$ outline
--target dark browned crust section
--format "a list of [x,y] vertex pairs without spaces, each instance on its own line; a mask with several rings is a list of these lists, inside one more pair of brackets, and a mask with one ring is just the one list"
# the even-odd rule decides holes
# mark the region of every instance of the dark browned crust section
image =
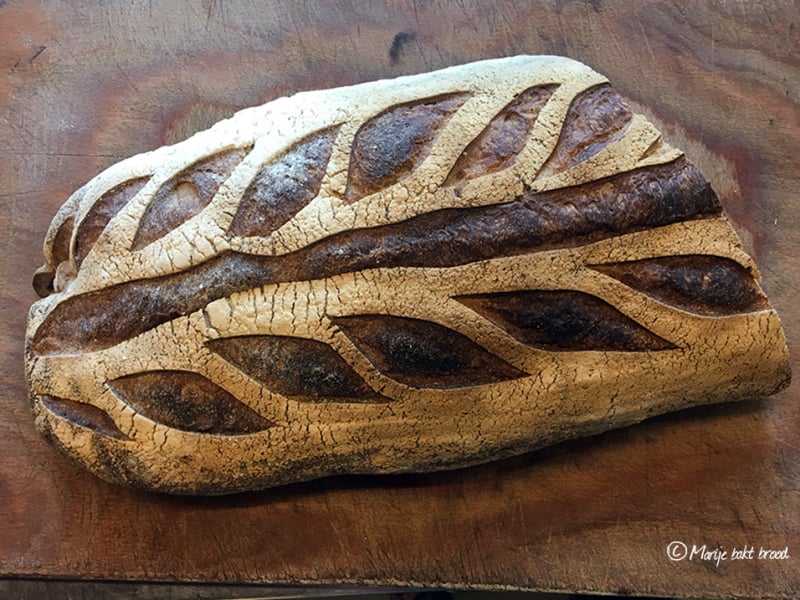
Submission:
[[332,128],[325,131],[313,134],[299,143],[277,160],[263,167],[246,189],[229,231],[229,235],[248,236],[267,236],[290,219],[311,200],[318,194],[338,128]]
[[566,118],[555,149],[542,169],[540,176],[544,177],[564,171],[586,160],[622,136],[633,116],[629,108],[616,91],[606,83],[592,88],[576,96],[571,105]]
[[704,255],[687,255],[683,256],[669,256],[605,265],[597,265],[593,268],[665,303],[699,314],[720,316],[764,309],[769,307],[769,302],[756,282],[751,272],[738,263],[723,257]]
[[129,440],[117,427],[109,415],[97,407],[85,403],[47,395],[37,397],[45,408],[54,414],[74,424],[91,430],[97,433],[118,439]]
[[268,389],[301,401],[378,402],[391,400],[374,391],[331,346],[317,340],[287,336],[262,335],[235,337],[213,340],[206,343],[207,347]]
[[448,267],[486,259],[585,244],[610,237],[677,222],[721,214],[721,206],[709,184],[692,165],[682,158],[668,164],[637,170],[576,187],[541,193],[527,191],[510,203],[465,209],[447,209],[429,213],[395,224],[343,232],[284,256],[258,256],[227,252],[179,274],[127,283],[68,299],[57,306],[39,327],[30,345],[37,354],[81,352],[106,348],[177,317],[199,310],[213,300],[241,291],[272,283],[318,279],[377,267]]
[[409,219],[400,223],[365,229],[350,230],[323,240],[281,259],[294,263],[294,272],[288,280],[316,279],[339,273],[378,267],[414,266],[419,267],[447,267],[480,260],[589,243],[614,236],[695,218],[721,215],[721,206],[709,184],[691,164],[681,158],[669,164],[633,171],[580,186],[539,193],[528,190],[510,203],[465,209],[444,209]]
[[69,252],[72,232],[74,224],[74,217],[78,207],[77,199],[73,204],[72,210],[70,216],[62,222],[55,234],[51,248],[52,256],[51,260],[34,274],[32,285],[38,296],[42,298],[46,297],[54,292],[54,281],[57,268],[63,263],[69,262]]
[[75,237],[74,258],[76,264],[80,265],[112,218],[142,189],[149,179],[149,176],[128,180],[116,186],[101,196],[93,205],[78,227]]
[[363,124],[357,132],[352,146],[348,179],[345,196],[348,201],[353,202],[368,195],[404,179],[428,156],[432,145],[446,121],[469,97],[469,93],[456,93],[426,99],[393,107]]
[[462,334],[434,322],[387,315],[359,315],[336,318],[332,320],[379,371],[386,376],[409,386],[420,388],[457,388],[497,382],[527,376],[525,372],[519,370],[489,352]]
[[74,214],[65,220],[56,233],[52,246],[53,266],[54,268],[63,262],[69,261],[70,257],[70,245],[74,221]]
[[459,182],[499,171],[512,166],[519,154],[524,148],[528,140],[530,132],[542,108],[550,98],[557,85],[547,85],[530,88],[520,93],[516,98],[497,114],[487,126],[465,149],[454,165],[446,180],[445,185],[455,185]]
[[210,203],[222,183],[229,177],[233,170],[250,151],[246,149],[230,149],[201,160],[187,167],[169,180],[156,192],[141,218],[131,249],[138,250],[165,235],[198,213]]
[[456,299],[489,319],[516,339],[529,346],[551,350],[574,351],[619,351],[632,352],[676,349],[673,344],[656,335],[603,300],[586,293],[570,290],[535,290],[490,294],[461,296]]
[[139,413],[156,422],[177,429],[193,432],[226,435],[246,434],[261,431],[274,425],[255,412],[219,386],[194,372],[165,370],[140,373],[116,379],[107,383],[115,395]]
[[46,268],[41,268],[35,272],[32,281],[32,286],[35,292],[40,298],[44,298],[53,293],[54,291],[53,284],[55,276],[55,273]]

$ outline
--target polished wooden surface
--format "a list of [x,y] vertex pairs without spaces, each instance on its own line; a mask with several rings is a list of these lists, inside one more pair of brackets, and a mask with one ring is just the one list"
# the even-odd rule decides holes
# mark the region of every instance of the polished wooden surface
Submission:
[[[343,477],[223,498],[181,498],[134,492],[106,484],[66,462],[36,433],[28,410],[22,364],[22,342],[27,308],[35,298],[29,279],[41,262],[40,245],[51,216],[70,193],[103,168],[127,156],[180,139],[245,106],[291,92],[425,71],[482,58],[525,53],[555,53],[579,59],[602,73],[696,163],[713,184],[737,230],[760,267],[766,290],[783,319],[796,372],[800,355],[800,309],[795,300],[800,280],[800,13],[797,3],[563,2],[265,2],[43,2],[12,0],[0,4],[0,211],[3,232],[0,354],[0,576],[193,582],[569,590],[635,594],[764,598],[794,597],[800,585],[800,397],[797,384],[773,398],[683,412],[592,438],[568,443],[510,460],[458,472],[400,477]],[[674,541],[729,553],[723,561],[713,555],[671,562],[666,549]],[[759,548],[788,551],[788,558],[758,558]],[[754,546],[754,557],[732,560],[732,550]]]

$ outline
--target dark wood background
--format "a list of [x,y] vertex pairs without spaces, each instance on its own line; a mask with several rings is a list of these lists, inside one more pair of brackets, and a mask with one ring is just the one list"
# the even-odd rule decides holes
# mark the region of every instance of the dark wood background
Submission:
[[[478,59],[525,53],[561,54],[581,60],[601,72],[699,166],[714,185],[737,229],[762,270],[765,288],[783,318],[797,374],[800,343],[800,6],[795,2],[638,2],[597,0],[548,2],[443,0],[277,2],[239,1],[11,1],[0,2],[0,204],[2,287],[0,303],[0,577],[320,585],[538,589],[683,596],[770,598],[795,597],[800,583],[800,385],[766,400],[693,410],[487,466],[443,474],[391,477],[344,477],[224,498],[183,498],[133,492],[104,483],[65,462],[34,430],[23,379],[22,344],[27,308],[36,299],[30,284],[48,222],[67,196],[103,168],[127,156],[184,138],[238,109],[296,91],[421,72]],[[728,550],[750,546],[789,550],[786,560],[669,561],[665,549],[674,540]]]

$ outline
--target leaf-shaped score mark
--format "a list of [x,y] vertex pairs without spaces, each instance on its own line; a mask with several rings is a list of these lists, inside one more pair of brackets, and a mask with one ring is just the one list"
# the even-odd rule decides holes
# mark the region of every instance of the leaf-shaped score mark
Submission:
[[142,189],[149,179],[149,176],[131,179],[115,186],[97,199],[79,225],[75,235],[74,248],[74,257],[78,266],[80,265],[112,218]]
[[377,402],[390,400],[371,389],[343,358],[328,344],[316,340],[289,336],[258,335],[226,338],[207,342],[207,347],[268,389],[301,401]]
[[300,142],[278,159],[264,166],[256,175],[245,191],[230,229],[230,235],[247,236],[267,236],[286,222],[318,194],[338,128],[332,128],[315,133]]
[[607,84],[603,84],[590,89],[576,96],[571,105],[562,127],[556,147],[539,174],[540,179],[565,171],[590,158],[623,136],[633,117],[631,111],[616,91]]
[[45,242],[44,251],[46,262],[33,276],[33,287],[37,294],[43,298],[56,291],[61,291],[61,287],[56,284],[59,269],[72,270],[70,255],[70,244],[76,215],[86,189],[82,188],[71,195],[58,212],[50,226]]
[[129,439],[117,427],[115,423],[107,413],[95,406],[82,402],[46,395],[37,398],[46,409],[55,415],[76,425],[106,436],[122,440]]
[[386,376],[409,386],[420,388],[453,388],[473,386],[523,377],[527,375],[480,346],[461,333],[430,321],[386,315],[360,315],[334,318],[333,321],[378,370]]
[[530,88],[522,92],[492,119],[486,127],[465,149],[449,173],[445,185],[454,185],[464,180],[482,176],[502,170],[511,166],[528,141],[530,132],[541,110],[547,102],[557,86],[552,84]]
[[534,290],[503,293],[461,296],[456,299],[490,320],[526,345],[552,350],[596,350],[636,352],[641,351],[674,349],[674,345],[654,334],[603,300],[586,293],[568,290]]
[[350,168],[345,196],[348,201],[352,202],[405,179],[420,165],[429,154],[432,146],[449,117],[470,97],[468,93],[457,93],[430,98],[393,107],[363,124],[356,133],[351,153]]
[[725,315],[752,311],[768,307],[768,300],[756,283],[752,273],[735,261],[721,257],[706,255],[685,255],[681,256],[668,256],[604,265],[596,265],[591,267],[663,302],[695,313],[707,315]]
[[197,214],[210,203],[219,188],[249,151],[249,148],[237,148],[223,151],[190,165],[172,177],[154,195],[141,218],[131,249],[137,251],[167,234]]
[[229,435],[254,433],[272,427],[272,423],[241,402],[228,392],[199,374],[187,371],[165,371],[144,372],[122,377],[109,382],[108,385],[117,397],[147,418],[166,426],[190,432]]

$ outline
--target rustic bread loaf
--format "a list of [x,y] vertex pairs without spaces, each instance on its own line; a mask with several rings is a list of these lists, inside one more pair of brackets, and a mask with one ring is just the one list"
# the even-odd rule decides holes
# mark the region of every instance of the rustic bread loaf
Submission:
[[184,142],[130,158],[101,173],[71,197],[55,217],[44,244],[46,262],[33,281],[42,298],[30,310],[25,363],[37,426],[71,458],[107,480],[175,493],[225,494],[339,473],[428,471],[477,464],[689,406],[772,394],[789,381],[787,350],[780,322],[757,283],[758,272],[738,241],[706,179],[644,117],[633,114],[603,76],[564,57],[520,57],[480,62],[427,74],[297,95],[245,110]]

